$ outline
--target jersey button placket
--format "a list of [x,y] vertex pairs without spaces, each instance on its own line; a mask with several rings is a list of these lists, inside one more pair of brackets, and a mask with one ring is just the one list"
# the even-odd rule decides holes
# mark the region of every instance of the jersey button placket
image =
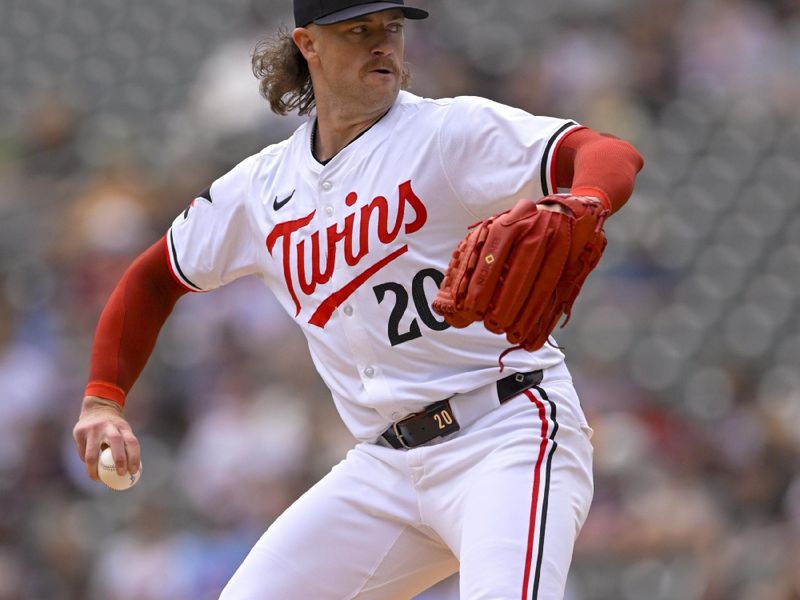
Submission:
[[[329,180],[321,181],[320,187],[323,193],[326,193],[331,191],[333,187],[333,183]],[[335,212],[333,206],[327,203],[323,208],[325,215],[329,218],[333,217]],[[325,200],[328,202],[330,200]]]

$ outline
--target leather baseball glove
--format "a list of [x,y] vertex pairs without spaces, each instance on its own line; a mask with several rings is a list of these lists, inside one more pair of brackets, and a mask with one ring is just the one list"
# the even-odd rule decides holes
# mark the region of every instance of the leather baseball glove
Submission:
[[[432,307],[454,327],[461,328],[481,319],[490,331],[505,334],[510,343],[530,351],[542,347],[563,313],[569,319],[571,308],[587,276],[599,261],[607,241],[602,226],[610,212],[595,198],[556,193],[535,202],[524,198],[511,209],[475,224],[454,251],[443,281]],[[559,204],[564,212],[540,209],[543,204]]]

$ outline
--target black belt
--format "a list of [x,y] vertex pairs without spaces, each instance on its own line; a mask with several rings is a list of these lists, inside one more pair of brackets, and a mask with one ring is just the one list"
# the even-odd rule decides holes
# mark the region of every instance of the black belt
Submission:
[[[424,444],[438,437],[444,437],[460,430],[460,426],[451,409],[450,402],[453,397],[429,405],[421,411],[408,416],[389,427],[381,436],[390,446],[396,449],[410,449]],[[503,404],[520,393],[541,383],[544,373],[540,370],[523,373],[515,373],[497,381],[496,384],[499,403]]]

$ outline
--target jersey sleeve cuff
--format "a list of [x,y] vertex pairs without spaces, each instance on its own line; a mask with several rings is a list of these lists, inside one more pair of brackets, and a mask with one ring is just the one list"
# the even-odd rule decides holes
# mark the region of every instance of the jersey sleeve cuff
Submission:
[[178,261],[177,252],[174,240],[172,228],[170,228],[164,238],[164,248],[169,269],[168,270],[171,276],[176,283],[187,291],[196,292],[203,292],[204,290],[192,282],[183,272]]
[[612,210],[612,204],[609,195],[603,190],[599,188],[590,186],[580,186],[571,188],[570,193],[574,196],[590,196],[598,198],[604,206],[604,207],[610,211]]
[[122,389],[115,385],[104,382],[96,381],[90,381],[87,385],[84,392],[85,396],[95,396],[113,401],[117,403],[121,406],[124,406],[126,397],[125,393]]
[[571,120],[566,122],[551,136],[546,145],[542,159],[540,177],[542,190],[544,196],[550,195],[558,193],[558,187],[556,184],[556,159],[559,147],[565,138],[574,131],[587,128]]

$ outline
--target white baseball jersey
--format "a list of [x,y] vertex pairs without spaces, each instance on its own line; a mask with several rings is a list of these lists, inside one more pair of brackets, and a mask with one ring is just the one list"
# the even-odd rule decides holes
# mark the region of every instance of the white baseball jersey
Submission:
[[[260,277],[304,330],[316,368],[331,391],[341,417],[357,440],[374,441],[391,423],[434,402],[500,379],[498,358],[510,345],[503,335],[492,334],[479,322],[461,330],[449,326],[429,308],[456,244],[464,237],[470,224],[513,206],[522,197],[535,199],[555,191],[552,165],[560,139],[579,125],[571,121],[537,116],[481,98],[465,97],[430,101],[403,91],[387,114],[324,165],[311,155],[313,119],[298,128],[290,138],[248,158],[219,179],[172,223],[168,236],[170,263],[175,276],[193,291],[211,290],[248,274]],[[561,351],[547,345],[533,354],[519,349],[503,359],[510,372],[547,368],[564,361]]]

